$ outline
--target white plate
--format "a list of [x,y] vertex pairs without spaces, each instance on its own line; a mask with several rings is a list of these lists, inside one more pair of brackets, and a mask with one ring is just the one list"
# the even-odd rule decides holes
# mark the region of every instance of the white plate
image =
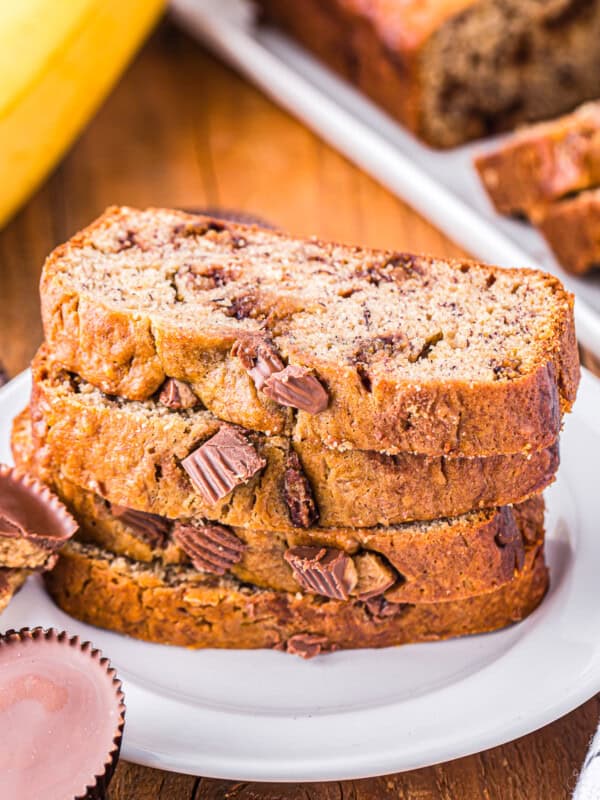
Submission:
[[600,358],[600,273],[581,278],[572,277],[560,267],[540,235],[528,225],[501,217],[494,212],[483,191],[472,164],[473,155],[494,145],[501,137],[446,151],[435,151],[422,144],[376,106],[286,37],[272,30],[254,25],[250,3],[245,0],[171,0],[176,16],[186,28],[259,86],[271,97],[310,126],[326,140],[395,193],[404,198],[418,211],[477,258],[500,265],[540,267],[558,276],[577,297],[576,314],[578,336],[582,343]]
[[[31,625],[55,626],[92,640],[112,660],[124,681],[128,713],[122,756],[134,762],[199,775],[246,780],[283,780],[306,781],[363,777],[414,768],[476,752],[523,735],[563,715],[600,690],[600,530],[600,416],[600,382],[585,372],[575,411],[567,421],[562,445],[563,461],[558,482],[547,492],[548,550],[552,581],[551,591],[541,607],[525,622],[506,631],[448,642],[338,653],[307,662],[272,651],[192,651],[140,642],[87,626],[65,615],[50,602],[38,580],[32,578],[0,618],[0,630]],[[30,376],[26,372],[0,391],[0,461],[10,460],[8,440],[11,419],[27,403]]]

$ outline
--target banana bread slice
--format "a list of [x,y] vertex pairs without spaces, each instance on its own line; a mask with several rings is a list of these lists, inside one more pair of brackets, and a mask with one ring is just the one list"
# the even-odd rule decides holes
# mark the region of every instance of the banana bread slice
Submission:
[[475,163],[483,184],[498,212],[507,215],[526,215],[536,223],[545,215],[548,205],[567,195],[600,185],[600,101],[583,105],[572,114],[527,128],[515,135],[499,148],[476,158]]
[[[363,451],[329,451],[313,440],[244,432],[243,438],[264,467],[215,501],[201,493],[184,465],[223,429],[223,423],[205,410],[171,410],[154,401],[127,401],[108,397],[80,379],[52,365],[41,350],[33,363],[34,385],[31,405],[33,440],[43,481],[57,476],[104,497],[113,503],[173,519],[198,517],[225,524],[264,530],[295,530],[308,527],[368,527],[455,516],[471,510],[519,502],[538,492],[552,481],[558,465],[558,445],[525,455],[497,456],[477,459],[407,455],[389,456]],[[26,420],[15,423],[14,448],[18,449],[18,429]]]
[[508,129],[523,121],[547,118],[569,110],[581,102],[598,96],[598,76],[600,72],[600,2],[596,0],[449,0],[429,2],[419,0],[304,0],[300,3],[287,0],[257,0],[268,20],[279,25],[427,142],[437,147],[449,147],[500,130]]
[[495,630],[519,621],[533,611],[542,600],[549,584],[542,546],[528,551],[525,568],[509,583],[493,592],[467,599],[428,604],[389,603],[383,599],[341,601],[303,594],[262,590],[229,577],[207,577],[181,566],[166,567],[156,562],[150,564],[133,561],[88,544],[75,541],[66,545],[53,572],[46,574],[46,585],[55,602],[67,613],[87,623],[149,641],[198,648],[276,648],[306,656],[341,648],[382,647],[413,642],[437,640]]
[[574,197],[553,204],[548,208],[544,217],[539,223],[539,228],[561,265],[571,273],[581,275],[600,267],[600,189],[584,191]]
[[348,573],[342,584],[342,593],[349,597],[382,596],[394,602],[428,603],[464,598],[494,590],[510,581],[524,565],[525,550],[543,541],[544,502],[539,495],[519,505],[469,513],[457,518],[382,528],[314,528],[292,532],[261,531],[206,522],[202,519],[173,520],[113,505],[97,495],[79,488],[67,480],[54,476],[53,487],[81,524],[77,539],[140,562],[160,562],[164,565],[185,564],[208,574],[230,574],[244,582],[279,591],[295,592],[304,590],[302,567],[309,567],[322,583],[308,590],[327,596],[338,594],[339,586],[329,584],[330,572],[322,560],[336,558],[340,571]]
[[165,405],[191,406],[195,400],[223,420],[266,433],[311,436],[332,447],[394,453],[482,456],[538,450],[553,443],[559,433],[561,412],[569,410],[576,394],[579,372],[571,299],[557,279],[536,271],[516,270],[295,239],[271,231],[165,210],[113,209],[57,250],[46,261],[40,286],[45,335],[54,359],[108,394],[141,401],[156,394]]

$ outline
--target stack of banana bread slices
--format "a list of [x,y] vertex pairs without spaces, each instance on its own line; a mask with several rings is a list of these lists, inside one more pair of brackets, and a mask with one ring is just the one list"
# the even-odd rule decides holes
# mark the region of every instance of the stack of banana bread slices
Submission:
[[78,535],[64,546],[56,568],[46,576],[49,592],[65,611],[87,622],[148,640],[195,647],[276,648],[307,657],[340,648],[377,647],[495,630],[523,618],[541,602],[549,582],[543,554],[543,490],[556,476],[561,419],[575,399],[579,370],[570,297],[556,279],[546,274],[293,239],[272,231],[169,210],[114,208],[49,256],[42,275],[41,294],[46,342],[34,360],[31,405],[14,423],[13,448],[17,464],[50,485],[80,523]]

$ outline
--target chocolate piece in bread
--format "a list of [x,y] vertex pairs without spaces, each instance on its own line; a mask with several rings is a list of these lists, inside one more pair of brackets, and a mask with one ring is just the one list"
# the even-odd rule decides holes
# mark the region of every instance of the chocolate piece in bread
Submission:
[[304,659],[310,659],[322,654],[330,652],[336,648],[332,648],[327,638],[323,636],[312,634],[297,634],[289,638],[284,644],[277,645],[275,649],[280,649],[291,655],[297,655]]
[[244,433],[230,426],[223,426],[217,433],[196,449],[181,462],[182,466],[189,475],[193,485],[202,495],[207,502],[212,505],[226,496],[236,487],[244,484],[267,465],[265,458],[259,455]]
[[244,368],[249,374],[258,390],[262,390],[267,379],[274,374],[280,372],[284,369],[284,365],[272,343],[266,338],[262,336],[253,336],[239,339],[235,342],[231,352],[232,356],[239,358]]
[[168,378],[163,385],[159,395],[159,402],[171,409],[179,410],[193,408],[201,403],[187,383],[173,378]]
[[152,548],[160,548],[164,546],[171,529],[171,522],[165,518],[158,515],[142,512],[129,508],[115,504],[109,504],[111,513],[115,518],[134,531],[136,536],[138,536]]
[[327,408],[329,399],[326,391],[316,377],[307,368],[289,365],[279,372],[273,373],[264,381],[263,393],[272,400],[280,404],[304,411],[310,414],[317,414]]
[[188,524],[177,522],[173,530],[173,539],[189,557],[194,567],[200,571],[217,575],[223,575],[241,560],[246,546],[233,532],[224,526],[215,524],[209,525]]
[[317,524],[319,516],[311,486],[303,470],[297,454],[292,448],[288,455],[284,473],[283,490],[284,499],[289,511],[291,521],[293,526],[303,528],[308,528]]
[[352,559],[342,551],[331,548],[323,548],[308,546],[301,546],[288,549],[284,557],[293,569],[294,576],[300,586],[306,591],[313,592],[331,598],[342,600],[348,599],[357,582],[357,572]]

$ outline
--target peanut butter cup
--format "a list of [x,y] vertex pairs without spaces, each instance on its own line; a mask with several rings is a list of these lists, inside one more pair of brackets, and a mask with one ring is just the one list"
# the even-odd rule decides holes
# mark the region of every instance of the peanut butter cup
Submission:
[[245,339],[237,340],[231,350],[232,356],[237,356],[252,379],[257,389],[262,390],[268,378],[284,369],[284,365],[272,343],[266,338],[253,336]]
[[350,594],[357,584],[357,574],[356,569],[351,558],[340,549],[310,546],[297,546],[287,550],[284,557],[292,568],[295,577],[299,584],[304,590],[320,594],[333,599],[348,600]]
[[242,559],[246,546],[233,532],[224,526],[216,524],[197,525],[181,523],[176,523],[173,532],[173,538],[189,557],[194,567],[200,571],[219,575],[223,575]]
[[120,681],[107,659],[89,643],[55,630],[26,629],[10,631],[0,637],[0,728],[10,732],[0,749],[0,797],[24,800],[98,800],[104,797],[119,756],[125,715],[124,698]]
[[0,567],[9,568],[27,568],[31,569],[50,568],[53,564],[55,552],[76,532],[78,525],[63,503],[43,484],[28,473],[0,464]]
[[329,403],[329,395],[317,378],[305,367],[289,365],[284,369],[267,377],[261,390],[266,396],[282,405],[305,411],[310,414],[316,414],[326,409]]
[[0,568],[0,613],[6,608],[13,596],[21,587],[30,573],[27,569],[10,569]]
[[183,460],[182,466],[188,474],[194,486],[210,504],[214,504],[228,494],[237,486],[244,484],[266,466],[266,459],[258,453],[245,434],[232,426],[223,426],[217,433]]

